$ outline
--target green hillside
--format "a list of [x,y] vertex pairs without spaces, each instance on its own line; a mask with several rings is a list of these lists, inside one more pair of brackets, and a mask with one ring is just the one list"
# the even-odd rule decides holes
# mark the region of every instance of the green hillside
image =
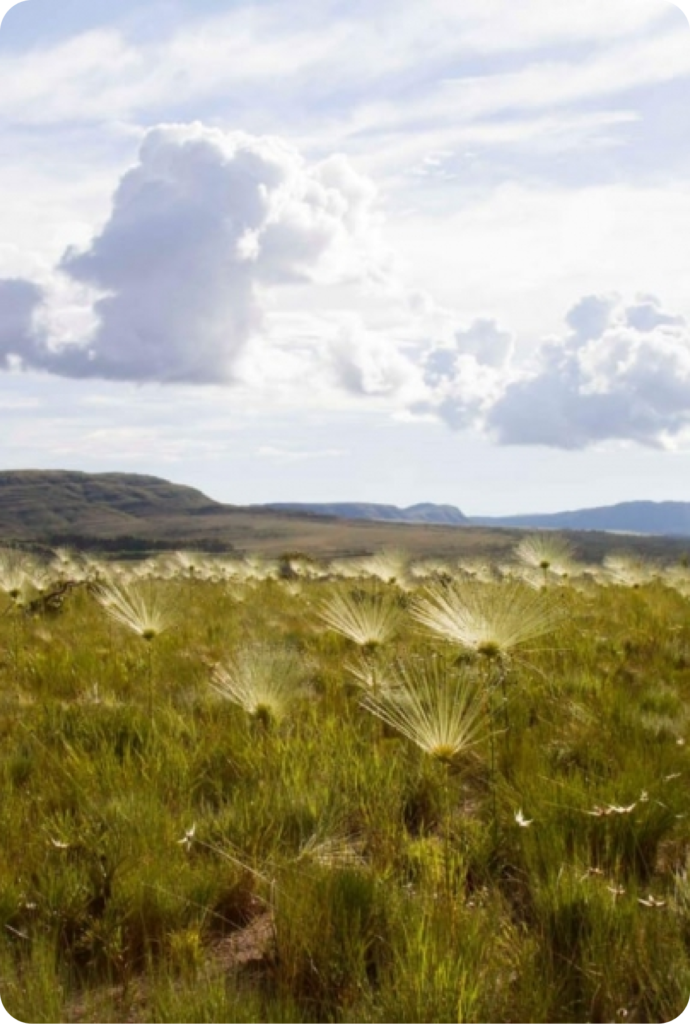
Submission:
[[219,507],[199,491],[154,477],[119,473],[91,474],[68,471],[6,471],[0,473],[0,530],[7,531],[69,530],[77,527],[98,532],[116,530],[152,517],[196,514]]

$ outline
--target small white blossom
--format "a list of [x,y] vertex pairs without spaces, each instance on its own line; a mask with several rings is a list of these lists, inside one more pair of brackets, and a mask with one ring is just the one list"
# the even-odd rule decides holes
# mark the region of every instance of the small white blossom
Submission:
[[528,827],[533,823],[533,819],[529,819],[529,820],[524,817],[522,809],[520,809],[515,813],[514,817],[517,824],[522,827]]
[[194,822],[191,827],[192,828],[187,829],[183,838],[177,841],[179,845],[183,845],[186,850],[189,850],[193,844],[196,829],[196,825]]
[[648,899],[638,898],[638,903],[645,906],[650,907],[661,907],[665,906],[666,901],[658,900],[650,893],[647,898]]

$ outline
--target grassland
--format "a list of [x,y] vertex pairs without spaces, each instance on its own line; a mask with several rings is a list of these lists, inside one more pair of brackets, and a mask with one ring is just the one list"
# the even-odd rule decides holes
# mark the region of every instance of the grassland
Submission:
[[126,566],[60,553],[43,567],[16,553],[0,552],[0,793],[0,995],[7,1010],[22,1021],[432,1021],[669,1021],[682,1011],[690,994],[690,758],[690,571],[682,564],[610,558],[606,564],[580,565],[553,544],[506,558],[411,560],[399,554],[327,562],[304,558],[165,556]]

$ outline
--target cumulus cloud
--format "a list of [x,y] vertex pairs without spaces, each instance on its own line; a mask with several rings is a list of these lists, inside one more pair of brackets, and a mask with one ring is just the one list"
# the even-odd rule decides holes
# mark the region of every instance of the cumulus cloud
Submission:
[[446,311],[445,322],[439,332],[439,338],[427,350],[420,366],[427,393],[410,407],[414,414],[431,415],[442,420],[453,429],[480,427],[488,410],[501,393],[513,350],[513,338],[510,333],[501,329],[495,319],[477,318],[468,327],[456,327]]
[[418,387],[419,370],[413,361],[401,351],[394,339],[382,333],[369,330],[357,319],[353,318],[342,324],[328,346],[328,360],[332,379],[336,386],[351,394],[361,396],[402,396],[413,393]]
[[683,318],[663,312],[657,299],[647,296],[628,306],[617,296],[588,296],[575,306],[566,319],[571,331],[563,337],[550,340],[540,347],[531,370],[523,370],[488,411],[486,422],[488,428],[502,444],[537,444],[568,449],[580,449],[602,441],[627,440],[658,447],[672,445],[690,426],[690,327]]
[[[286,285],[358,283],[382,288],[388,279],[387,258],[380,239],[375,187],[340,155],[309,165],[293,147],[277,138],[228,133],[194,124],[160,126],[146,133],[136,165],[124,175],[115,194],[109,219],[85,251],[67,250],[58,269],[62,276],[98,296],[93,306],[97,324],[79,344],[51,335],[50,325],[60,318],[43,311],[44,334],[37,340],[16,323],[31,295],[33,314],[38,297],[27,282],[23,300],[16,289],[6,317],[0,312],[4,351],[30,366],[69,376],[141,381],[215,383],[232,380],[234,363],[249,340],[263,330],[267,293]],[[89,308],[83,308],[80,320],[88,321]],[[72,309],[72,320],[79,322],[79,311]]]
[[0,368],[8,370],[16,360],[16,355],[18,351],[33,357],[37,354],[40,348],[40,343],[34,328],[34,317],[43,299],[43,292],[38,285],[19,279],[0,279]]
[[[503,444],[534,444],[575,449],[610,440],[627,440],[649,445],[671,445],[690,429],[690,325],[681,317],[665,310],[654,296],[643,294],[627,304],[618,294],[586,295],[566,314],[566,333],[543,343],[529,363],[516,363],[512,334],[488,316],[459,327],[455,313],[397,278],[383,240],[375,186],[340,155],[310,164],[293,146],[276,137],[262,137],[192,125],[162,125],[145,133],[136,164],[121,177],[107,220],[84,249],[68,248],[58,267],[33,282],[19,278],[0,279],[0,370],[37,369],[67,377],[142,382],[243,385],[305,395],[305,385],[324,394],[383,402],[394,412],[440,419],[452,428],[486,431]],[[361,317],[345,312],[356,290]]]
[[495,320],[478,318],[469,327],[454,330],[447,341],[436,346],[429,352],[425,362],[425,377],[428,383],[435,384],[443,380],[456,377],[461,366],[467,366],[472,361],[481,367],[501,368],[505,366],[511,356],[513,348],[513,338],[510,333],[501,329]]

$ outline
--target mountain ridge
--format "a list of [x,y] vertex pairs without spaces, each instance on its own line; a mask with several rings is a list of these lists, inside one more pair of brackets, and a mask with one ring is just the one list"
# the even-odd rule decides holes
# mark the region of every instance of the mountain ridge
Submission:
[[286,502],[255,506],[285,512],[302,512],[339,518],[370,519],[378,521],[411,522],[421,523],[428,522],[446,525],[468,525],[468,519],[456,506],[430,503],[420,503],[404,508],[394,505],[374,503],[304,503]]
[[665,501],[659,502],[640,500],[554,513],[538,513],[509,516],[468,516],[455,506],[445,504],[423,503],[403,508],[397,506],[372,503],[273,503],[257,507],[301,513],[333,516],[342,518],[468,526],[509,527],[527,529],[592,530],[609,532],[636,533],[655,536],[690,536],[690,502]]

